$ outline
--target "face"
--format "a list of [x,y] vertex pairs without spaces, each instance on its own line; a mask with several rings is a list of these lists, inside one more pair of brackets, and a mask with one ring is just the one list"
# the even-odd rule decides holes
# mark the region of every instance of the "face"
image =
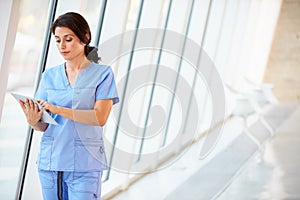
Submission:
[[67,60],[72,60],[79,57],[80,56],[85,56],[84,51],[85,44],[76,36],[72,30],[66,27],[56,27],[54,37],[55,35],[56,45],[60,53],[66,61]]

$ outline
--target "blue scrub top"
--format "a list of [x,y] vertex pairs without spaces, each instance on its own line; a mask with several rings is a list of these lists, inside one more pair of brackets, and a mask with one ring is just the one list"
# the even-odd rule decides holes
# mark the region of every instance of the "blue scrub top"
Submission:
[[[81,172],[96,171],[101,171],[107,169],[107,163],[102,136],[102,126],[93,126],[84,124],[70,120],[59,115],[52,115],[59,125],[49,125],[42,137],[40,145],[40,150],[37,163],[39,168],[44,170],[63,171],[77,171]],[[64,64],[47,69],[43,74],[35,99],[45,100],[54,105],[75,109],[84,110],[92,110],[96,100],[107,99],[112,99],[114,104],[119,101],[113,73],[111,67],[93,63],[80,72],[72,86],[70,86],[66,73]]]

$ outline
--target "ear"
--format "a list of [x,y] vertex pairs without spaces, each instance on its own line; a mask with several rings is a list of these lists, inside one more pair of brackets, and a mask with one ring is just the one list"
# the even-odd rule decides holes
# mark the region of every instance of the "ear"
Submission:
[[91,38],[89,33],[86,33],[85,35],[88,40],[89,42]]

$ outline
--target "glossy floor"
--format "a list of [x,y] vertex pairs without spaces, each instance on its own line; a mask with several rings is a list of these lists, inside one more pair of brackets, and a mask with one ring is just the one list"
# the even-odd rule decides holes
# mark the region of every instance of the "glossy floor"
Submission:
[[259,151],[255,144],[240,128],[238,119],[234,118],[225,124],[224,129],[224,133],[212,155],[204,160],[197,159],[197,150],[201,147],[197,144],[189,149],[185,156],[175,163],[170,167],[154,173],[146,177],[134,184],[128,189],[113,198],[115,200],[121,200],[126,199],[135,200],[139,199],[196,200],[205,199],[236,200],[268,199],[272,200],[289,199],[300,199],[300,158],[297,153],[300,152],[300,106],[296,107],[293,105],[279,105],[272,108],[265,116],[275,130],[275,134],[272,138],[268,129],[258,121],[253,123],[249,130],[263,143],[263,148]]
[[226,190],[217,198],[221,200],[234,199],[255,199],[278,200],[283,199],[296,200],[300,200],[300,158],[299,154],[300,150],[300,108],[298,107],[291,117],[287,120],[278,128],[277,133],[266,145],[262,161],[257,163],[255,159],[251,160],[246,167]]

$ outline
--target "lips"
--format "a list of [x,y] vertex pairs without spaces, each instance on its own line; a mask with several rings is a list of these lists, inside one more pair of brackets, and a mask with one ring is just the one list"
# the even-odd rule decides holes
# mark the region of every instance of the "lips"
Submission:
[[71,52],[69,52],[69,50],[68,52],[61,52],[62,55],[66,55]]

